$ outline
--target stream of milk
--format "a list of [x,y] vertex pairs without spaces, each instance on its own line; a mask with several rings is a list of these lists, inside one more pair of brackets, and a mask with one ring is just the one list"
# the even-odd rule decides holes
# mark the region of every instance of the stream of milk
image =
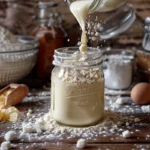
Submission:
[[[90,8],[91,5],[94,0],[78,0],[76,1],[71,3],[70,8],[70,10],[77,20],[82,30],[81,43],[80,49],[79,47],[81,53],[85,53],[87,50],[87,43],[86,26],[86,21],[87,15],[91,13],[89,8]],[[109,11],[113,9],[114,9],[120,5],[127,0],[101,0],[101,2],[98,7],[98,10],[101,11]],[[97,10],[96,8],[95,12]]]

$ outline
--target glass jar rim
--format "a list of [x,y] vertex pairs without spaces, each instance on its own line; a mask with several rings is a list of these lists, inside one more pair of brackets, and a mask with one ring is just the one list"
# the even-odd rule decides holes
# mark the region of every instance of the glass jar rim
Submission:
[[54,59],[53,63],[55,66],[59,66],[72,68],[76,67],[81,68],[86,67],[84,68],[89,67],[94,67],[99,66],[102,62],[102,52],[101,50],[97,48],[93,48],[89,47],[88,46],[87,51],[86,53],[82,53],[79,51],[79,47],[64,47],[62,48],[56,49],[54,55]]
[[[136,55],[134,54],[136,53],[130,50],[115,49],[110,50],[108,51],[109,50],[104,50],[103,53],[103,60],[107,60],[110,55],[121,55],[120,59],[131,60],[131,61],[135,59]],[[113,59],[115,59],[114,57]]]

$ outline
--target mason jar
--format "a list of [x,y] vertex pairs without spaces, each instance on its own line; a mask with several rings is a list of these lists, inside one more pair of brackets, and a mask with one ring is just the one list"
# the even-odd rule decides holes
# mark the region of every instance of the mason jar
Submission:
[[62,124],[73,126],[83,126],[92,125],[97,123],[103,118],[104,114],[104,75],[101,67],[102,61],[102,54],[100,50],[95,48],[88,48],[86,53],[82,55],[79,51],[79,47],[70,47],[66,48],[62,48],[55,50],[54,59],[53,63],[55,67],[52,72],[51,85],[51,111],[53,119]]

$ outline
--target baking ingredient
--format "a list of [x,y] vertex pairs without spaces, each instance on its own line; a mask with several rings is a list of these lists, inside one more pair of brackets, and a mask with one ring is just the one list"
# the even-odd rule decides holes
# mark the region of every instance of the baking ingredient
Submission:
[[146,83],[140,83],[136,85],[135,85],[131,91],[131,99],[137,104],[141,104],[139,105],[146,104],[150,104],[150,84]]
[[87,42],[86,29],[85,24],[86,26],[86,19],[88,14],[89,8],[92,2],[91,0],[83,0],[81,1],[76,1],[71,4],[70,9],[73,14],[76,18],[79,23],[82,30],[81,42],[80,51],[83,53],[87,51]]
[[5,135],[4,137],[6,141],[14,141],[12,140],[16,139],[16,134],[17,136],[16,131],[10,130],[12,131],[8,131]]
[[62,68],[62,69],[54,71],[52,75],[52,90],[51,109],[52,115],[55,120],[63,124],[77,126],[82,126],[94,124],[96,123],[103,118],[104,112],[104,84],[103,73],[99,68],[89,69],[90,68],[84,69],[70,69]]
[[23,123],[22,125],[22,129],[23,133],[32,133],[36,132],[36,130],[33,125],[32,123]]
[[16,122],[18,118],[19,114],[19,112],[17,108],[13,107],[10,107],[6,109],[0,109],[0,121],[5,121]]
[[1,146],[1,150],[9,150],[11,146],[10,142],[8,141],[6,141],[2,143]]
[[142,106],[141,109],[144,113],[150,113],[150,105],[145,105],[147,106]]
[[136,118],[135,117],[134,122],[140,122],[142,120],[138,118]]
[[131,132],[127,130],[122,133],[123,138],[130,138],[131,136]]
[[86,144],[86,140],[84,139],[79,139],[77,142],[76,147],[80,149],[85,148]]
[[29,109],[26,115],[27,115],[27,119],[28,118],[32,115],[32,111],[33,110]]
[[81,45],[79,49],[80,49],[80,52],[85,53],[87,50],[87,43],[86,26],[86,21],[87,15],[94,12],[98,10],[99,11],[107,11],[117,8],[115,7],[121,4],[121,3],[127,1],[125,0],[102,0],[100,4],[99,2],[99,7],[91,12],[90,8],[89,10],[91,3],[92,5],[93,0],[83,0],[81,1],[76,1],[72,3],[71,2],[70,9],[71,11],[73,15],[74,15],[78,22],[82,30],[81,43]]
[[[32,127],[33,129],[35,123],[41,124],[40,125],[40,129],[41,127],[42,132],[47,131],[45,132],[49,134],[47,135],[51,135],[51,138],[57,137],[66,138],[71,139],[69,138],[80,137],[86,139],[90,139],[98,135],[104,134],[108,135],[111,133],[117,132],[118,131],[123,127],[128,127],[129,125],[134,123],[134,117],[133,117],[130,115],[127,116],[120,113],[115,113],[111,111],[105,111],[104,118],[105,119],[95,125],[87,127],[81,127],[65,126],[56,122],[53,118],[51,113],[45,114],[43,116],[35,118],[35,116],[34,116],[31,118],[30,118],[28,123],[32,126],[30,130],[25,133],[37,133],[36,130],[32,130]],[[33,135],[31,134],[30,134],[31,136]]]
[[15,35],[8,30],[1,26],[0,27],[0,45],[3,44],[13,43],[17,43],[18,41]]
[[16,122],[19,115],[19,112],[17,108],[13,107],[10,107],[6,109],[3,109],[3,115],[4,113],[3,120],[5,121]]
[[129,88],[132,82],[132,62],[129,60],[123,60],[122,56],[116,55],[111,55],[111,57],[108,56],[108,60],[103,62],[104,68],[105,83],[105,87],[110,89],[119,90],[125,89]]
[[7,29],[1,26],[0,27],[0,46],[1,46],[0,50],[1,52],[10,51],[24,50],[28,48],[32,48],[27,44],[24,44],[20,42],[19,41],[16,36]]
[[123,105],[125,103],[123,98],[121,97],[119,97],[118,99],[117,97],[116,104]]

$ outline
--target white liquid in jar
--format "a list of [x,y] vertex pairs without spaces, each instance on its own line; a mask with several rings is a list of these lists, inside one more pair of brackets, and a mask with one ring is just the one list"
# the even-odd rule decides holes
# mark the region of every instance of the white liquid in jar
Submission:
[[[78,0],[74,2],[70,5],[70,9],[73,15],[74,15],[78,22],[82,30],[81,42],[80,51],[81,53],[85,53],[87,50],[87,42],[86,29],[85,24],[86,26],[86,21],[87,15],[91,13],[89,8],[90,8],[91,3],[92,5],[93,0]],[[109,11],[116,8],[124,2],[127,0],[101,0],[101,4],[94,11]]]

